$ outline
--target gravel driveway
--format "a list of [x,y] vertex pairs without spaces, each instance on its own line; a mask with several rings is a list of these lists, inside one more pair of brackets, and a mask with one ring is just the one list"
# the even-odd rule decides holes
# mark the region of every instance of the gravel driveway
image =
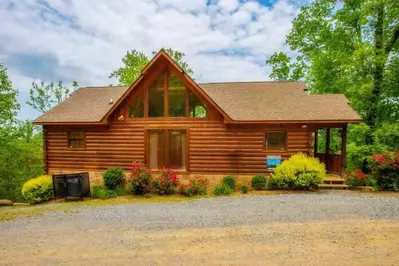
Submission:
[[317,193],[286,194],[269,196],[250,196],[207,198],[189,202],[128,204],[97,206],[82,206],[67,210],[49,211],[41,216],[33,218],[24,218],[0,223],[1,239],[0,243],[1,257],[0,264],[11,265],[58,265],[94,264],[177,265],[266,265],[324,265],[395,265],[399,260],[399,197],[376,194],[363,194],[346,191],[328,191]]

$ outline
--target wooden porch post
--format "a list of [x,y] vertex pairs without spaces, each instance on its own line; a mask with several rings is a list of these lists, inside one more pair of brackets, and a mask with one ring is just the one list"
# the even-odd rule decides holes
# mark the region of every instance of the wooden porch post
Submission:
[[317,129],[315,130],[314,141],[314,153],[315,155],[318,151],[318,134],[319,130]]
[[347,125],[345,125],[342,127],[341,136],[341,177],[343,177],[345,176],[346,164],[346,152],[347,134]]
[[330,162],[329,164],[330,158],[329,156],[330,152],[330,128],[326,128],[326,134],[325,153],[324,157],[325,155],[325,160],[326,170],[329,171],[329,168],[330,164],[329,166]]
[[326,143],[325,152],[326,154],[330,154],[330,132],[331,134],[330,129],[331,128],[327,128],[326,131],[326,141],[325,145]]

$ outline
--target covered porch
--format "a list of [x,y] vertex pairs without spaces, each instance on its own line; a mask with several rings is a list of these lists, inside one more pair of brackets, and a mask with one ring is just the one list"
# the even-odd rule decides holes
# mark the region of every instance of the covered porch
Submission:
[[[326,167],[327,173],[340,176],[342,179],[345,175],[346,163],[346,155],[347,133],[347,124],[337,126],[324,126],[316,127],[314,133],[314,142],[313,149],[314,156],[324,163]],[[332,129],[337,129],[340,136],[340,146],[338,151],[332,152],[331,145],[331,133]],[[321,130],[323,130],[325,135],[324,136],[325,143],[324,144],[324,151],[319,151],[319,143]]]

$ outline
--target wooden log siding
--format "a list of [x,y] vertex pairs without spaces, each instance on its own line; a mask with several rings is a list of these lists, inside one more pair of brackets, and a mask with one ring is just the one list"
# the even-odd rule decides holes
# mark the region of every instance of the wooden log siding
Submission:
[[[287,150],[279,152],[268,152],[264,146],[264,133],[268,126],[252,125],[225,125],[220,118],[213,116],[215,120],[193,119],[160,119],[113,121],[109,126],[87,127],[45,126],[47,137],[47,166],[50,171],[68,170],[101,171],[111,167],[122,167],[127,169],[136,161],[145,162],[145,130],[152,129],[187,129],[188,145],[187,172],[194,173],[266,173],[265,159],[267,154],[274,155],[281,155],[284,159],[298,152],[308,152],[309,142],[309,135],[307,130],[297,126],[278,127],[287,131]],[[85,131],[86,149],[69,149],[67,135],[69,130],[80,130]]]

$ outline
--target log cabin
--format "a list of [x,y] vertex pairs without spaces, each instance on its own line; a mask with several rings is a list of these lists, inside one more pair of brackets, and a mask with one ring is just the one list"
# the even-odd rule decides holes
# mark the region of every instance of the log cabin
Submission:
[[[145,67],[135,82],[128,87],[93,87],[81,88],[72,93],[70,97],[36,119],[34,123],[43,126],[43,139],[45,171],[51,174],[81,172],[89,172],[92,183],[100,183],[102,172],[111,167],[121,167],[128,170],[134,162],[141,162],[153,169],[168,167],[175,169],[183,180],[207,177],[214,184],[218,183],[222,176],[229,174],[237,177],[240,183],[247,183],[254,174],[269,174],[266,158],[276,156],[285,159],[295,153],[302,152],[316,157],[325,163],[328,172],[345,175],[347,124],[361,122],[360,116],[350,107],[347,97],[340,94],[308,94],[304,82],[239,82],[197,83],[162,49]],[[341,154],[330,154],[330,133],[332,128],[339,128],[342,137]],[[318,131],[325,128],[326,144],[324,154],[317,151]]]

